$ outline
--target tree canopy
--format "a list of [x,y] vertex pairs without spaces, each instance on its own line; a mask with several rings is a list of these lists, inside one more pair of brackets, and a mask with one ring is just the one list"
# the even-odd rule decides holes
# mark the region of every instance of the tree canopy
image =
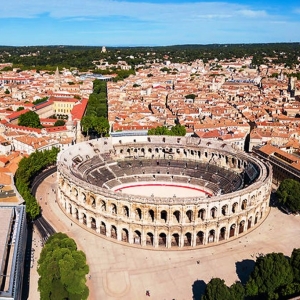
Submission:
[[18,125],[23,126],[34,128],[42,128],[42,126],[40,122],[39,116],[36,112],[32,111],[28,111],[20,116],[18,121]]
[[86,276],[90,270],[86,262],[86,257],[83,251],[77,251],[77,246],[74,240],[70,238],[65,234],[61,233],[56,233],[49,238],[41,252],[40,258],[38,261],[38,273],[40,277],[38,283],[38,289],[40,292],[40,299],[45,300],[66,300],[64,299],[73,300],[83,300],[88,298],[89,292],[88,288],[86,285]]
[[278,189],[277,190],[277,194],[279,202],[280,203],[288,207],[292,212],[296,212],[300,211],[300,182],[297,181],[292,179],[286,179],[281,182],[281,183]]
[[207,285],[205,290],[205,294],[202,296],[202,300],[230,300],[232,299],[231,296],[229,289],[226,285],[224,281],[219,278],[212,278],[208,284]]
[[184,126],[179,124],[177,124],[170,129],[169,129],[165,126],[160,126],[148,130],[148,135],[162,135],[179,136],[185,136],[186,132],[186,130]]

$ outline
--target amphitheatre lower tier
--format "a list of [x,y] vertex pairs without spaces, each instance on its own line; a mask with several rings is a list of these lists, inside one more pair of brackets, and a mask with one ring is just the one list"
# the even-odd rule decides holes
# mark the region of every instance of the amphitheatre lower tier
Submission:
[[137,246],[156,249],[180,249],[210,245],[235,238],[260,224],[267,217],[272,180],[272,169],[269,165],[241,151],[237,151],[225,143],[213,142],[204,142],[197,138],[185,137],[133,136],[131,137],[105,138],[92,140],[74,145],[59,153],[57,169],[58,183],[58,197],[61,207],[71,219],[76,220],[81,226],[90,228],[97,234],[121,243],[133,244]]

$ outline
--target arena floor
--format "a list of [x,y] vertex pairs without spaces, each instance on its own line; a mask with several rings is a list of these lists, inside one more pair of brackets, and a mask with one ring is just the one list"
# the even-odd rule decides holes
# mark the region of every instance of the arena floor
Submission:
[[209,193],[198,187],[190,185],[182,185],[166,183],[151,183],[147,182],[147,183],[132,184],[120,187],[120,186],[115,188],[114,191],[120,191],[127,194],[152,197],[203,197]]

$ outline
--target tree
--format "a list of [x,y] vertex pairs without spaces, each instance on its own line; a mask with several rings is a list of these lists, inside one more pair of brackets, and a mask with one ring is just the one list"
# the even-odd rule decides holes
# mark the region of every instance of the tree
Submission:
[[6,94],[10,94],[10,92],[7,88],[4,93]]
[[49,238],[41,252],[40,258],[38,261],[38,273],[40,277],[38,281],[38,289],[40,292],[40,299],[62,300],[67,299],[73,299],[75,300],[88,299],[89,291],[86,285],[86,276],[90,270],[86,262],[86,257],[83,251],[77,251],[77,246],[74,240],[70,238],[65,234],[61,233],[56,233]]
[[205,292],[201,299],[204,300],[230,300],[232,299],[231,296],[229,289],[225,284],[225,281],[220,279],[221,278],[212,278],[206,287]]
[[39,116],[38,114],[32,111],[30,111],[23,114],[19,117],[18,125],[23,126],[34,128],[42,128],[40,121]]
[[300,182],[297,181],[292,179],[286,179],[281,182],[281,183],[277,191],[277,194],[279,202],[280,203],[286,206],[293,212],[295,212],[300,211]]
[[24,107],[20,106],[21,107],[18,107],[16,111],[19,111],[24,110]]
[[295,248],[292,253],[291,256],[290,264],[291,264],[293,270],[294,278],[296,282],[300,282],[300,248],[297,249]]
[[246,293],[248,296],[265,295],[271,294],[277,291],[277,289],[293,282],[293,271],[288,259],[281,253],[271,253],[264,255],[257,258],[254,269],[246,285]]
[[177,124],[170,129],[170,130],[165,126],[160,126],[148,130],[148,135],[162,135],[179,136],[185,136],[186,132],[186,131],[185,127],[179,124]]
[[65,125],[65,121],[60,119],[58,120],[54,123],[54,126],[64,126]]
[[244,300],[245,296],[245,291],[244,287],[241,282],[236,282],[230,286],[229,291],[230,289],[231,299],[238,300]]

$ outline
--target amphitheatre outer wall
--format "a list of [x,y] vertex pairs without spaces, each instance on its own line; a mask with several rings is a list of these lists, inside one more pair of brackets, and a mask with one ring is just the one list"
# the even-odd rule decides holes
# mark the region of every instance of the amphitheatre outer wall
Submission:
[[[267,217],[272,181],[272,171],[271,166],[224,143],[202,141],[198,138],[184,137],[133,136],[96,139],[74,145],[59,153],[57,166],[58,186],[58,197],[61,207],[71,219],[77,220],[81,226],[94,229],[96,234],[110,238],[121,243],[127,243],[147,248],[158,249],[186,249],[216,244],[223,241],[234,239],[260,224]],[[141,182],[190,185],[203,190],[207,193],[201,197],[176,197],[172,194],[168,197],[152,197],[129,195],[114,190],[127,184],[137,184]]]

